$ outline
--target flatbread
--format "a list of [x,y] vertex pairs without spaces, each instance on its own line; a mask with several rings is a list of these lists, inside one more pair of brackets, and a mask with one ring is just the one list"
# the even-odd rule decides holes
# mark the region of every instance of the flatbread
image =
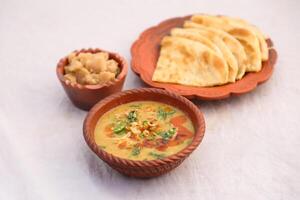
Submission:
[[176,28],[170,31],[172,36],[184,37],[193,40],[202,42],[201,41],[202,38],[206,38],[213,42],[222,53],[222,56],[225,60],[228,65],[229,72],[228,75],[228,82],[235,82],[238,71],[238,65],[237,61],[234,56],[230,50],[223,41],[221,37],[220,37],[216,34],[212,34],[202,30],[196,29],[184,29]]
[[197,33],[198,32],[193,32],[186,29],[180,28],[173,28],[171,31],[170,35],[173,36],[182,37],[199,42],[208,47],[220,56],[223,57],[223,54],[219,47],[215,44],[209,39],[204,36]]
[[242,19],[238,18],[231,17],[225,16],[217,16],[220,18],[224,20],[231,21],[227,23],[232,23],[238,26],[244,27],[254,32],[259,41],[259,43],[262,59],[264,61],[268,60],[268,46],[266,42],[266,38],[262,32],[261,32],[259,28],[253,25],[252,25],[246,21]]
[[229,20],[223,20],[222,18],[214,16],[204,15],[195,15],[191,17],[191,20],[196,23],[201,24],[205,26],[212,27],[226,31],[228,33],[237,39],[243,46],[247,55],[247,66],[246,71],[253,72],[251,71],[256,72],[261,70],[262,62],[262,58],[258,39],[253,31],[246,27],[243,27],[235,23],[231,23],[231,21]]
[[196,42],[192,40],[180,37],[171,36],[167,36],[163,38],[161,44],[160,57],[159,57],[156,68],[153,75],[152,80],[160,82],[173,83],[191,86],[199,86],[203,87],[210,86],[221,85],[227,83],[228,79],[228,67],[225,61],[213,51],[209,48],[199,42]]
[[205,36],[211,38],[211,40],[216,40],[213,38],[221,38],[224,43],[231,52],[234,57],[237,61],[238,69],[236,77],[237,80],[241,79],[245,73],[247,66],[247,57],[244,48],[239,41],[232,36],[228,34],[228,33],[216,28],[209,27],[189,21],[186,21],[183,26],[187,29],[195,29],[199,30],[200,33]]

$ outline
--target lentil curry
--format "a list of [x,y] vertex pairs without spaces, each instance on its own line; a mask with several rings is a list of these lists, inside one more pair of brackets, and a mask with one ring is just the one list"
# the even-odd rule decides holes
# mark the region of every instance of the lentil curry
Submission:
[[105,113],[97,122],[94,134],[96,143],[101,148],[107,152],[112,154],[118,157],[133,160],[149,160],[160,159],[175,154],[183,149],[191,143],[194,136],[195,131],[192,123],[188,116],[180,110],[170,105],[152,101],[136,101],[120,105]]

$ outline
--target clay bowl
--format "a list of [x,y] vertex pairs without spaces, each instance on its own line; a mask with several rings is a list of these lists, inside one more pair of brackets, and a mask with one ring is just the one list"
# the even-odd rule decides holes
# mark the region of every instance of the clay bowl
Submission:
[[58,63],[56,70],[57,76],[64,89],[72,103],[77,107],[84,110],[88,110],[100,100],[108,96],[117,92],[121,91],[128,71],[128,66],[126,60],[119,55],[118,54],[106,51],[97,48],[95,49],[84,49],[77,51],[73,51],[78,54],[82,52],[91,52],[89,53],[105,52],[109,53],[109,58],[114,60],[118,62],[121,69],[120,73],[114,81],[111,81],[104,84],[98,85],[91,85],[71,84],[70,82],[66,82],[63,76],[64,74],[64,68],[68,63],[67,57],[62,58]]
[[153,87],[166,89],[166,90],[175,92],[190,99],[194,98],[204,100],[217,100],[227,98],[233,95],[239,95],[247,93],[255,89],[257,85],[263,83],[269,79],[273,72],[277,57],[276,51],[273,47],[272,39],[266,39],[269,46],[269,60],[263,62],[263,66],[261,71],[256,73],[248,73],[240,80],[236,82],[220,86],[208,87],[199,87],[187,86],[176,84],[161,83],[152,81],[152,77],[159,56],[160,48],[160,43],[163,37],[169,34],[171,29],[175,27],[182,27],[185,20],[189,20],[190,16],[186,16],[184,17],[173,18],[162,22],[156,26],[150,28],[144,31],[131,47],[131,52],[132,58],[131,62],[132,70],[147,84]]
[[[159,89],[147,88],[143,88],[141,89],[137,89],[121,92],[108,97],[96,104],[89,112],[84,122],[83,129],[84,138],[88,145],[96,155],[110,166],[121,173],[130,176],[143,178],[159,176],[168,172],[180,165],[184,160],[186,158],[195,150],[202,140],[205,130],[205,124],[203,116],[200,110],[191,102],[185,98],[174,93]],[[136,161],[120,158],[106,152],[97,146],[94,139],[94,131],[97,121],[104,113],[117,106],[126,103],[134,101],[147,101],[147,100],[160,102],[168,104],[178,108],[185,112],[191,119],[196,132],[193,140],[191,144],[181,151],[173,155],[160,160],[142,161]]]

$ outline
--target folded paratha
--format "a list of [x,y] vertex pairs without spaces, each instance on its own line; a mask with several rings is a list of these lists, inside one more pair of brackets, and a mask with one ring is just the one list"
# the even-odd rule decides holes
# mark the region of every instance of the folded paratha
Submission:
[[173,28],[171,31],[170,35],[173,36],[182,37],[199,42],[208,47],[220,56],[223,57],[223,54],[219,47],[215,44],[211,40],[206,37],[202,35],[197,33],[198,32],[193,32],[186,29],[180,28]]
[[199,30],[199,32],[206,37],[213,38],[221,38],[222,40],[235,58],[237,62],[238,68],[237,74],[236,77],[237,80],[241,79],[245,73],[247,65],[247,57],[244,48],[239,41],[232,36],[225,32],[219,29],[214,28],[205,26],[200,24],[189,21],[186,21],[183,26],[187,29],[195,29]]
[[238,65],[237,61],[230,50],[223,41],[222,38],[215,34],[208,33],[208,32],[197,29],[186,29],[176,28],[171,31],[171,36],[184,37],[193,40],[201,42],[201,38],[206,38],[213,42],[222,53],[222,56],[225,60],[228,65],[229,72],[228,73],[228,82],[235,82],[238,71]]
[[242,19],[226,16],[218,16],[218,17],[223,19],[224,20],[231,21],[227,23],[232,23],[238,26],[244,27],[254,32],[257,37],[259,41],[260,50],[261,52],[263,62],[264,61],[268,60],[268,47],[266,42],[266,38],[262,32],[261,32],[259,28],[253,25]]
[[158,60],[157,65],[152,78],[153,81],[181,84],[191,86],[199,86],[203,87],[210,86],[221,85],[227,83],[228,79],[228,67],[225,61],[216,53],[208,47],[199,42],[184,38],[180,37],[172,36],[167,36],[162,39],[161,46],[160,55]]
[[202,15],[194,15],[190,20],[194,22],[205,26],[212,27],[226,31],[228,33],[237,39],[243,46],[247,55],[247,66],[246,71],[252,72],[252,71],[256,72],[261,70],[262,62],[262,55],[260,50],[259,41],[256,35],[253,31],[246,27],[241,26],[236,23],[232,23],[232,21],[228,20],[224,20],[224,19],[216,16]]

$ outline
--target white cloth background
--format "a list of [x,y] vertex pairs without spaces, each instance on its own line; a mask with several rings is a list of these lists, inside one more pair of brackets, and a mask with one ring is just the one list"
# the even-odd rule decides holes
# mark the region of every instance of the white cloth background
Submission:
[[[119,199],[210,199],[239,199],[272,200],[276,199],[295,200],[300,198],[300,78],[299,44],[300,36],[300,0],[263,0],[241,1],[226,0],[214,1],[179,0],[175,1],[147,0],[126,1],[122,0],[65,1],[57,0],[42,1],[36,0],[0,0],[0,163],[0,199],[34,200]],[[271,36],[278,51],[279,57],[274,74],[268,82],[249,94],[222,101],[208,102],[196,101],[204,113],[207,125],[206,135],[201,145],[178,169],[164,176],[148,180],[138,180],[122,176],[107,166],[92,153],[84,142],[82,134],[82,123],[86,113],[74,107],[67,98],[56,77],[55,68],[58,59],[75,49],[86,47],[98,47],[120,53],[130,62],[130,46],[143,30],[167,18],[186,15],[197,12],[238,16],[253,22]],[[125,85],[125,89],[145,86],[130,70]]]

